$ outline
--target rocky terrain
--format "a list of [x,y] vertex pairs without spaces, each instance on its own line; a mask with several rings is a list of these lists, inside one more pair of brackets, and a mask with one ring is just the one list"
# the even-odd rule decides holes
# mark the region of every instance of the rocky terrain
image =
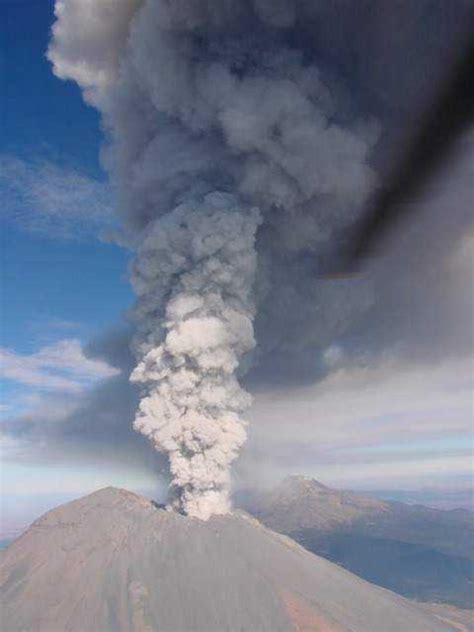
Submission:
[[0,578],[3,629],[7,631],[82,632],[180,630],[258,631],[303,630],[367,632],[429,632],[460,629],[457,625],[393,593],[369,583],[330,562],[307,551],[289,539],[270,531],[248,515],[240,513],[214,517],[206,522],[166,511],[144,498],[123,490],[107,488],[50,511],[34,523],[24,534],[1,553]]
[[412,598],[428,601],[446,602],[464,608],[472,608],[474,604],[474,570],[473,565],[474,513],[463,509],[447,511],[396,502],[383,501],[350,492],[328,488],[312,478],[293,476],[286,479],[272,491],[241,493],[235,501],[271,529],[287,535],[311,551],[335,562],[366,579]]

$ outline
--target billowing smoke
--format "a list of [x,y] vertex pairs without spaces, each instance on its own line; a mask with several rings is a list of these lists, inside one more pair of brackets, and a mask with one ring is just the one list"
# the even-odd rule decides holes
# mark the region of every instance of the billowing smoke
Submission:
[[252,323],[254,312],[253,289],[256,268],[255,235],[260,216],[254,209],[247,210],[230,195],[211,193],[198,203],[184,203],[151,224],[144,241],[139,245],[131,279],[139,299],[135,314],[139,328],[135,346],[139,362],[130,379],[145,386],[134,427],[150,439],[158,450],[168,453],[175,496],[174,505],[189,514],[206,518],[213,513],[225,513],[228,509],[229,467],[245,439],[244,423],[239,415],[249,404],[249,395],[241,389],[235,376],[241,357],[255,347]]
[[[304,280],[313,279],[336,234],[353,221],[372,188],[375,178],[366,160],[378,134],[375,122],[358,119],[342,85],[335,84],[328,69],[318,66],[317,44],[301,26],[317,17],[319,3],[284,0],[100,0],[56,0],[56,19],[49,54],[58,77],[74,79],[82,88],[86,99],[101,111],[109,140],[103,158],[116,187],[123,224],[123,240],[137,252],[130,276],[138,298],[134,314],[137,332],[133,346],[138,363],[130,378],[143,388],[134,427],[169,457],[172,480],[172,504],[183,512],[203,518],[229,510],[230,467],[246,437],[245,424],[241,417],[251,398],[239,385],[238,378],[264,351],[280,344],[281,328],[269,326],[255,343],[254,323],[275,306],[298,317],[299,307],[293,302]],[[324,347],[331,339],[320,331],[343,330],[349,309],[339,309],[347,302],[363,309],[368,300],[365,292],[348,293],[346,285],[324,286],[315,282],[306,284],[312,307],[308,318],[320,328],[312,337]],[[325,306],[339,305],[337,317]]]

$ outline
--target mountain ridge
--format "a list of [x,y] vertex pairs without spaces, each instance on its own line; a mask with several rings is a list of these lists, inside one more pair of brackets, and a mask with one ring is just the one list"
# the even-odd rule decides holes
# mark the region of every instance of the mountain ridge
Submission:
[[3,623],[10,632],[18,630],[92,632],[110,630],[267,630],[272,631],[316,629],[328,632],[383,630],[387,632],[409,629],[418,632],[435,632],[456,629],[400,596],[368,583],[326,560],[313,555],[287,537],[273,532],[245,513],[213,517],[207,522],[159,509],[153,502],[125,490],[106,488],[88,496],[70,502],[46,513],[0,555],[0,589],[3,605]]
[[455,512],[371,498],[359,493],[332,489],[309,477],[293,476],[285,479],[272,490],[243,492],[236,496],[236,503],[272,529],[289,536],[314,553],[323,556],[366,579],[409,597],[427,601],[441,601],[465,608],[473,608],[474,575],[473,570],[474,554],[471,543],[474,539],[474,515],[466,510]]

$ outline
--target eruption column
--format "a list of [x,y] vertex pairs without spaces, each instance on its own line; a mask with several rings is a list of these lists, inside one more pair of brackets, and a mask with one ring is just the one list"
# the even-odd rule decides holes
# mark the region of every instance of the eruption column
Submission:
[[252,322],[254,311],[252,291],[256,267],[255,234],[260,219],[257,210],[241,208],[233,196],[212,192],[201,202],[183,204],[154,222],[138,250],[132,277],[138,300],[136,315],[140,330],[135,346],[139,362],[130,379],[144,386],[145,391],[133,426],[150,439],[157,450],[168,454],[172,479],[172,505],[184,513],[206,519],[213,513],[226,513],[229,509],[229,469],[246,437],[245,424],[239,414],[250,404],[250,397],[239,385],[235,374],[242,356],[255,346]]

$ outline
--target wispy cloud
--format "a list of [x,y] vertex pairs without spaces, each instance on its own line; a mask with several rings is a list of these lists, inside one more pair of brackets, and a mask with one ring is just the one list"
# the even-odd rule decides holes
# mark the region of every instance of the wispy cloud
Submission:
[[72,330],[80,328],[81,324],[77,322],[63,319],[55,318],[51,318],[44,323],[44,327],[55,331],[59,331]]
[[239,464],[242,478],[277,479],[288,473],[308,473],[330,483],[349,486],[363,482],[373,486],[384,484],[403,484],[409,478],[411,483],[469,473],[472,463],[472,446],[470,440],[472,425],[472,388],[473,364],[470,358],[448,359],[438,364],[424,365],[405,364],[395,357],[387,356],[374,365],[337,368],[319,383],[309,387],[257,394],[251,414],[250,438]]
[[52,390],[64,392],[78,392],[97,380],[116,375],[119,371],[101,360],[89,358],[85,356],[80,343],[78,339],[64,339],[44,347],[34,353],[27,355],[23,355],[4,348],[0,348],[0,355],[1,373],[3,378],[23,385],[32,386],[41,390]]
[[2,212],[6,221],[11,221],[24,230],[62,239],[82,239],[98,235],[114,223],[111,191],[107,183],[102,182],[76,170],[47,161],[26,161],[14,156],[0,154],[0,195],[2,199]]
[[86,328],[82,323],[49,316],[48,314],[38,314],[36,317],[26,324],[25,334],[35,347],[42,347],[53,343],[65,338],[76,338],[81,336],[84,332]]

